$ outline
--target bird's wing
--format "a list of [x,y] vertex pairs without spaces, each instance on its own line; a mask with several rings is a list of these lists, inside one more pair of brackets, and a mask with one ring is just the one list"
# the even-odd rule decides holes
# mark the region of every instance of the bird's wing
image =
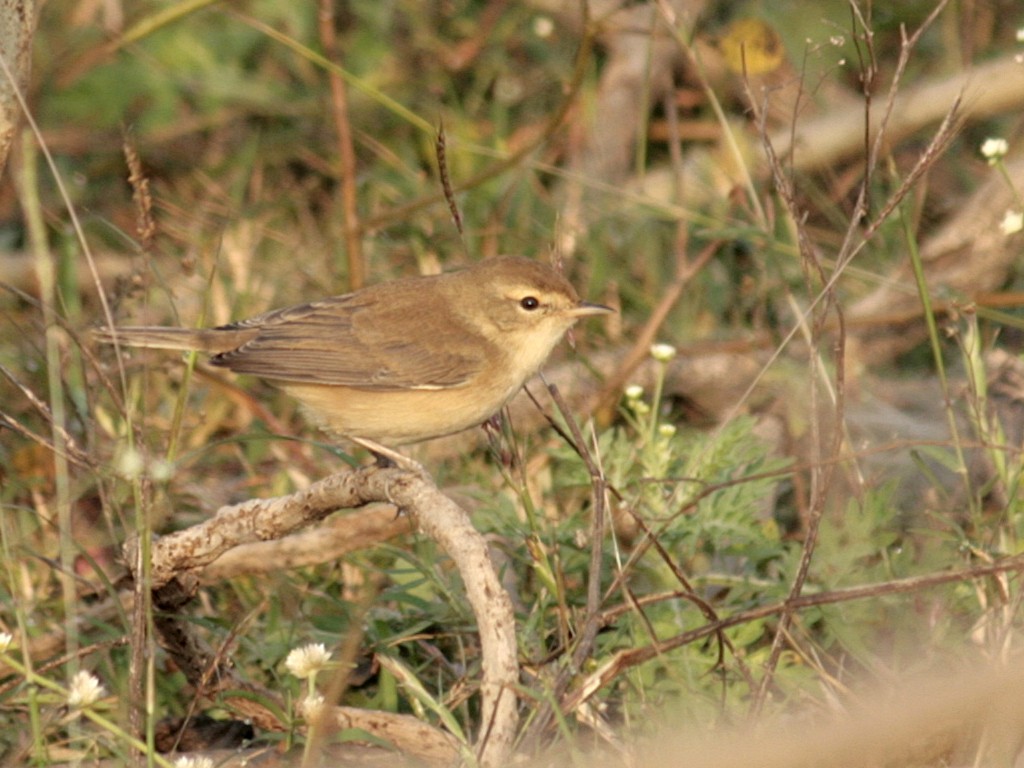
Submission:
[[463,385],[481,370],[485,357],[485,341],[480,337],[474,345],[465,328],[438,321],[438,315],[423,305],[422,295],[390,296],[386,302],[365,291],[278,310],[224,328],[260,328],[257,336],[237,348],[212,357],[213,364],[274,380],[386,390],[409,389],[444,389]]

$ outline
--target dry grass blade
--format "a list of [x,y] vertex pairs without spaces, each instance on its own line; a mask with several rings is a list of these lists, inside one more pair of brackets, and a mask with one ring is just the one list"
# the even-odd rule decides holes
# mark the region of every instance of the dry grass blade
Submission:
[[[357,290],[365,285],[367,268],[360,233],[360,219],[357,206],[357,168],[345,81],[336,69],[330,69],[328,74],[332,103],[332,114],[337,134],[341,184],[341,202],[344,237],[348,268],[348,278],[349,290]],[[340,58],[335,27],[335,0],[318,0],[318,29],[325,56],[334,62]]]

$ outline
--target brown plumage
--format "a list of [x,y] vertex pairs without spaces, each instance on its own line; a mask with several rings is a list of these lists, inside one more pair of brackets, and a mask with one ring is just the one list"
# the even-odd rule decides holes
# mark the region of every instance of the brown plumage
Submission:
[[129,327],[94,331],[100,341],[136,346],[209,352],[212,364],[268,379],[302,402],[317,423],[334,433],[352,439],[398,445],[450,434],[481,423],[498,411],[541,366],[556,343],[580,317],[610,312],[607,307],[582,302],[568,280],[547,265],[520,257],[500,257],[457,271],[378,284],[348,294],[272,311],[228,326],[196,330],[158,327]]

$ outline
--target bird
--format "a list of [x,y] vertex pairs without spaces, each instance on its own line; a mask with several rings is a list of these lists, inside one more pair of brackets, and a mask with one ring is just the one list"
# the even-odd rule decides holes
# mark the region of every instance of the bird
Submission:
[[315,423],[331,435],[353,441],[380,455],[379,447],[387,449],[449,435],[486,423],[537,373],[563,335],[581,318],[611,313],[609,306],[582,301],[571,283],[552,266],[521,256],[501,256],[438,275],[412,277],[374,284],[349,293],[278,309],[227,325],[202,329],[145,326],[96,328],[93,333],[99,342],[160,349],[193,350],[208,354],[210,364],[266,379],[296,399]]

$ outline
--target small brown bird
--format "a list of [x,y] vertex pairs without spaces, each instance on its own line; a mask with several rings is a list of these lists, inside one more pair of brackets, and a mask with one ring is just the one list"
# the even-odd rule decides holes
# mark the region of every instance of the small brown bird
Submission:
[[94,332],[99,341],[143,347],[202,351],[212,355],[210,363],[270,380],[302,403],[316,422],[327,431],[374,448],[374,443],[395,446],[452,434],[482,423],[498,412],[542,365],[557,342],[579,318],[613,311],[608,307],[581,301],[571,284],[550,266],[522,257],[498,257],[455,272],[376,284],[345,295],[272,311],[247,320],[211,329],[148,327],[103,328]]

